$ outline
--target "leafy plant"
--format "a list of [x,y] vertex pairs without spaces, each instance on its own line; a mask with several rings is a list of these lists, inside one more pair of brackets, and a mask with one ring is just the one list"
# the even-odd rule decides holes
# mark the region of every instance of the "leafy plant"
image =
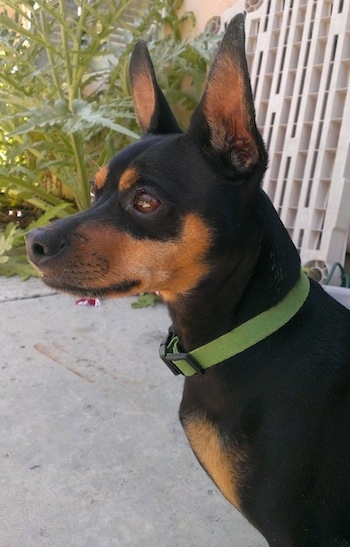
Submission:
[[157,304],[162,302],[161,298],[156,294],[154,293],[145,293],[138,296],[136,301],[135,301],[131,303],[131,307],[135,309],[140,308],[149,307],[153,307]]
[[[218,38],[203,34],[191,42],[180,37],[184,22],[193,21],[193,15],[189,13],[177,16],[181,1],[167,0],[51,0],[20,0],[2,0],[3,11],[0,15],[0,206],[2,211],[11,203],[20,208],[29,206],[33,210],[35,221],[44,224],[43,219],[63,217],[88,207],[90,203],[89,182],[97,167],[109,161],[114,154],[138,136],[133,112],[128,79],[128,66],[131,50],[140,37],[148,40],[161,86],[185,124],[188,111],[193,109],[198,99],[210,56],[210,46]],[[24,256],[23,239],[26,229],[12,227],[4,236],[6,243],[6,268],[0,268],[0,272],[9,275],[18,272],[16,256]],[[128,19],[129,10],[137,8],[137,18]],[[12,255],[9,246],[17,251]],[[191,83],[184,88],[184,81]]]
[[16,228],[14,223],[9,223],[4,233],[5,234],[0,234],[0,267],[7,262],[9,258],[6,254],[6,252],[10,250],[13,244],[15,229]]
[[23,281],[32,276],[38,276],[37,272],[27,260],[23,247],[24,236],[29,230],[46,225],[51,220],[58,217],[61,210],[66,207],[66,203],[61,204],[51,208],[42,215],[37,220],[33,220],[26,229],[22,229],[13,222],[9,222],[4,232],[0,234],[0,275],[10,276],[16,274],[20,276]]

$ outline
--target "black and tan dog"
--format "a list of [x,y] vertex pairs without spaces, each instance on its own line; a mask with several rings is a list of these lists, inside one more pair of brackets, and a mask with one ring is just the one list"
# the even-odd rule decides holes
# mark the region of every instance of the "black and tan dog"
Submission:
[[286,547],[350,546],[350,312],[325,294],[324,290],[301,274],[299,255],[260,185],[267,163],[267,154],[255,123],[255,115],[244,50],[244,15],[239,15],[231,22],[209,76],[206,89],[186,134],[181,132],[156,81],[146,45],[141,41],[133,52],[130,69],[134,105],[144,137],[116,155],[109,165],[98,172],[92,184],[97,200],[89,210],[30,233],[27,240],[29,257],[50,287],[78,295],[116,297],[157,290],[169,307],[173,329],[162,348],[162,357],[172,370],[186,375],[180,411],[181,421],[196,457],[228,500],[264,535],[271,546]]

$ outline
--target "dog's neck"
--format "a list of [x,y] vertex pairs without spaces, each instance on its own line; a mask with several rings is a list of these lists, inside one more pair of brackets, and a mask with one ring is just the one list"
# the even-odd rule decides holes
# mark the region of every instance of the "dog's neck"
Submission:
[[272,205],[263,193],[259,199],[259,207],[261,211],[261,218],[267,218],[251,237],[250,245],[237,255],[237,249],[228,250],[225,259],[213,264],[209,275],[194,290],[168,305],[174,329],[184,350],[189,351],[216,338],[278,303],[295,285],[300,275],[300,262],[298,254],[289,236]]

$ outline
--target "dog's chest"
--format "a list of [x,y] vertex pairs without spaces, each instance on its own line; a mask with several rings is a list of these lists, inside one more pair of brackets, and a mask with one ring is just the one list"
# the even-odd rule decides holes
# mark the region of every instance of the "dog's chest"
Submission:
[[215,426],[202,417],[189,417],[183,420],[183,426],[190,444],[196,456],[203,467],[223,494],[232,504],[238,508],[240,507],[240,501],[239,488],[242,476],[242,465],[245,459],[243,451],[237,448],[227,446]]

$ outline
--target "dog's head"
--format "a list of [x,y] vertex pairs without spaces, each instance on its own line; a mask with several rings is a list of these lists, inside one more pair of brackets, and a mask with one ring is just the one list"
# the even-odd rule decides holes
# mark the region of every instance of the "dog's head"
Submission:
[[238,15],[230,23],[210,72],[206,88],[186,133],[182,133],[156,80],[152,63],[144,42],[139,42],[134,49],[130,64],[130,75],[136,115],[143,134],[139,141],[118,153],[106,167],[96,173],[92,186],[95,201],[90,209],[31,232],[27,237],[28,258],[39,270],[46,284],[56,289],[80,295],[121,296],[158,290],[165,300],[171,301],[192,289],[208,276],[216,256],[225,251],[225,247],[237,249],[237,257],[242,255],[248,237],[250,216],[256,193],[267,164],[267,155],[255,122],[255,113],[244,49],[244,15]]

